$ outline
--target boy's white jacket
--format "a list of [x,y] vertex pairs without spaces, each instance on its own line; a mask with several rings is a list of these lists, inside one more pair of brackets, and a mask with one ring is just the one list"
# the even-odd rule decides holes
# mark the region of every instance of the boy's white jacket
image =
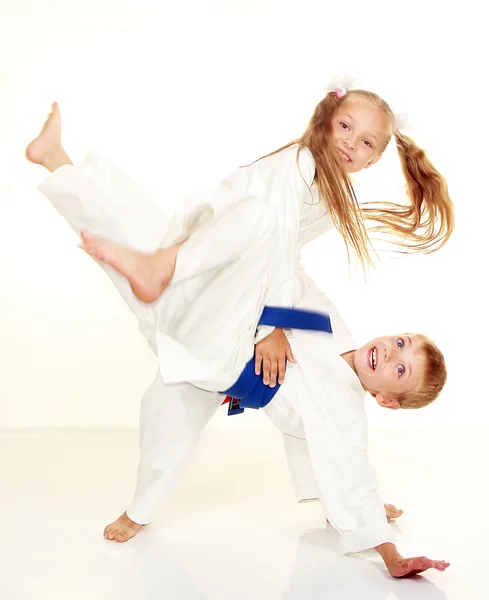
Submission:
[[319,499],[330,523],[340,533],[344,552],[356,552],[375,547],[382,543],[395,541],[395,533],[386,520],[384,505],[377,491],[378,485],[375,473],[369,463],[368,450],[368,429],[364,406],[365,391],[355,373],[340,355],[356,348],[350,333],[335,307],[301,269],[296,275],[296,306],[329,312],[334,335],[313,332],[293,331],[289,339],[297,364],[288,364],[285,383],[272,401],[264,410],[283,434],[286,454],[298,501]]

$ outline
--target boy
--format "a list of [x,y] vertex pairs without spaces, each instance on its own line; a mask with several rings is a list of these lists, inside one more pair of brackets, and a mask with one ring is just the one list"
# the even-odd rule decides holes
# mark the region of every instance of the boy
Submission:
[[[136,493],[131,507],[105,531],[106,538],[125,542],[149,521],[177,481],[204,426],[223,401],[219,392],[234,384],[254,349],[256,325],[270,290],[294,289],[296,307],[314,308],[314,288],[300,271],[291,280],[289,271],[273,269],[291,263],[283,258],[283,252],[295,253],[295,247],[281,248],[281,261],[273,262],[276,243],[299,218],[292,205],[281,214],[253,198],[234,201],[232,188],[225,190],[218,202],[183,205],[184,218],[175,217],[168,228],[162,210],[137,186],[108,161],[92,155],[82,167],[75,168],[61,146],[59,114],[56,107],[42,134],[28,149],[28,157],[54,173],[40,188],[77,233],[82,233],[84,250],[101,261],[102,265],[138,319],[141,330],[161,360],[159,374],[141,402],[141,455]],[[313,479],[328,519],[340,533],[346,553],[376,547],[393,577],[399,577],[433,568],[444,570],[449,564],[423,558],[403,559],[395,549],[393,532],[387,522],[374,474],[368,463],[362,394],[369,390],[385,408],[414,407],[426,404],[436,398],[445,380],[443,357],[430,341],[418,335],[390,336],[356,350],[335,308],[322,301],[321,310],[330,313],[334,335],[294,330],[290,341],[299,364],[289,367],[287,380],[264,410],[285,436],[291,469],[300,460],[300,473],[305,474],[310,460]],[[150,252],[163,247],[163,262],[132,248]],[[110,242],[82,231],[87,228],[109,238]],[[160,295],[162,285],[166,291],[156,303],[146,304]]]

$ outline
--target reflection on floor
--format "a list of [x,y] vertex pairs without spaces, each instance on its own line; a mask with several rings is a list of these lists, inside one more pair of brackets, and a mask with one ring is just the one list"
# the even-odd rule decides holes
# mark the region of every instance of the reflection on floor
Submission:
[[31,432],[3,432],[0,436],[0,493],[2,512],[0,555],[0,597],[4,600],[103,600],[203,599],[372,600],[481,600],[488,597],[484,566],[489,529],[485,512],[488,441],[476,432],[378,431],[371,432],[371,459],[378,472],[383,499],[406,510],[396,526],[399,549],[405,555],[424,555],[452,562],[446,573],[428,572],[426,576],[410,580],[392,580],[376,556],[367,554],[350,557],[341,556],[336,534],[327,526],[318,503],[296,504],[288,476],[280,436],[266,432],[222,434],[209,431],[204,435],[190,470],[157,519],[126,545],[109,542],[102,537],[103,526],[121,514],[131,498],[138,452],[136,432],[42,431]]

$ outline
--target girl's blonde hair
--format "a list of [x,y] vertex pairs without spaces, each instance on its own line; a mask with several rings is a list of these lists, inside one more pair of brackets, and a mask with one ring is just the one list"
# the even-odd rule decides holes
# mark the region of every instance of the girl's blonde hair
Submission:
[[[430,253],[444,245],[452,233],[454,221],[453,207],[444,177],[437,171],[422,149],[417,146],[410,138],[397,130],[396,119],[389,105],[376,94],[362,90],[353,90],[338,99],[335,92],[328,93],[318,104],[306,130],[301,137],[289,143],[267,156],[275,154],[295,144],[299,145],[298,153],[304,146],[312,152],[316,166],[315,180],[320,196],[326,204],[333,222],[345,241],[348,250],[352,249],[363,266],[372,262],[369,253],[369,239],[364,220],[372,222],[369,231],[386,233],[397,238],[395,243],[406,251]],[[376,203],[367,207],[359,205],[348,174],[338,153],[332,133],[333,117],[342,104],[355,97],[366,99],[387,116],[389,125],[386,135],[386,146],[394,135],[407,186],[408,206],[392,203]]]
[[406,409],[414,409],[421,408],[428,405],[436,399],[445,385],[447,377],[447,372],[444,358],[441,352],[432,340],[421,334],[408,334],[422,339],[422,343],[419,351],[424,355],[424,373],[416,390],[404,394],[396,397],[400,404],[400,407]]

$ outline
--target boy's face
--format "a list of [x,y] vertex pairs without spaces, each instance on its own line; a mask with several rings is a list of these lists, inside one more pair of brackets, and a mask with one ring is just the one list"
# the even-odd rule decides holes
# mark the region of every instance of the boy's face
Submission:
[[345,170],[350,173],[357,172],[376,163],[380,158],[387,142],[387,132],[389,128],[389,124],[387,116],[365,99],[353,97],[344,102],[333,117],[333,132],[338,150],[344,161]]
[[423,341],[415,335],[404,335],[378,337],[355,351],[353,357],[353,366],[364,388],[376,397],[378,404],[390,408],[399,408],[399,403],[395,400],[396,396],[417,389],[423,377],[425,359],[421,348]]

